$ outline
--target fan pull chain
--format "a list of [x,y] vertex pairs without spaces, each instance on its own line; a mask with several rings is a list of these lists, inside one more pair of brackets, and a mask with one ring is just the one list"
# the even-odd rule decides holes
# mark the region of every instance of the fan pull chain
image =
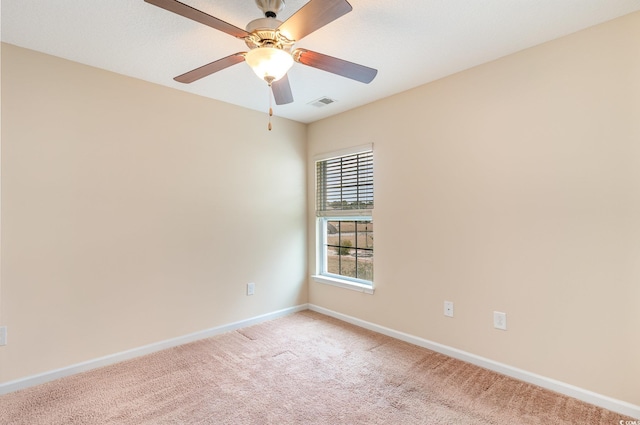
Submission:
[[269,89],[268,91],[269,101],[269,114],[268,112],[269,117],[268,126],[268,130],[271,131],[272,129],[272,127],[271,118],[273,114],[272,105],[271,86],[271,84],[268,85]]

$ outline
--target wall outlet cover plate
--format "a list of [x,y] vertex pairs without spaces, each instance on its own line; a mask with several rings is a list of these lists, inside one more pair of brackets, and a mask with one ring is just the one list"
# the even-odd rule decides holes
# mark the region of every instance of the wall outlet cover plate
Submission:
[[502,312],[494,311],[493,314],[493,320],[494,328],[502,330],[507,330],[507,322],[506,313]]
[[448,317],[454,317],[454,307],[453,302],[448,301],[444,301],[444,315]]

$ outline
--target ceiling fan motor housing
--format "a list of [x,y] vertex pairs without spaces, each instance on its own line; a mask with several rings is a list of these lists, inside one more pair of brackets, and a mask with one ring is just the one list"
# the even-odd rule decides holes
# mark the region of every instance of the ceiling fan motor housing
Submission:
[[247,25],[246,29],[251,35],[245,38],[245,42],[250,49],[253,49],[261,47],[272,47],[288,51],[290,51],[295,41],[287,38],[278,31],[278,27],[283,23],[275,18],[260,18],[252,21]]

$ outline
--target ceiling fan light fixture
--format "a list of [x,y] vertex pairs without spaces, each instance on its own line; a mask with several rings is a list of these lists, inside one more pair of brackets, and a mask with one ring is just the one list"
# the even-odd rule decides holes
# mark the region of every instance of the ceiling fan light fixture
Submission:
[[245,60],[259,78],[265,80],[270,84],[274,81],[281,79],[289,70],[292,66],[294,62],[293,58],[290,53],[278,48],[270,47],[260,47],[249,51],[245,55]]

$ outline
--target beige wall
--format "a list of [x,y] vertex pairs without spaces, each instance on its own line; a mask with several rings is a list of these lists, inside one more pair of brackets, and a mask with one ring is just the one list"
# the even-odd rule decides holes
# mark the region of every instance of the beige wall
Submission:
[[[266,131],[266,115],[4,44],[2,51],[2,278],[0,324],[9,326],[9,345],[0,348],[0,383],[304,303],[306,303],[306,125],[276,118],[273,132]],[[256,282],[256,294],[250,298],[244,294],[246,282]]]
[[[309,179],[309,210],[313,211],[313,156],[319,153],[373,142],[375,159],[375,294],[371,296],[310,281],[309,301],[313,304],[424,338],[640,406],[640,48],[640,13],[636,13],[310,125],[308,131]],[[507,312],[508,331],[499,331],[492,328],[492,311]],[[455,319],[443,317],[443,300],[455,302]],[[312,266],[315,253],[313,238],[309,238],[309,261]],[[314,221],[310,217],[309,231],[312,236]]]

